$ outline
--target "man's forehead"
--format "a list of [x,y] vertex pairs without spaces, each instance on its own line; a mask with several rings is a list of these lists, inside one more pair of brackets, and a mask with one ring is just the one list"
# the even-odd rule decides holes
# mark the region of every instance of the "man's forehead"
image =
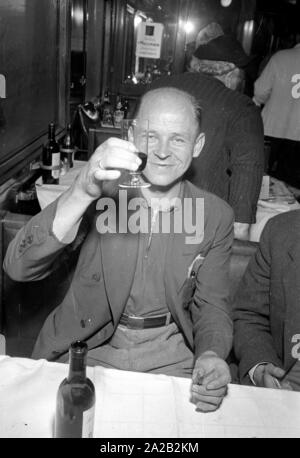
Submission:
[[178,121],[178,114],[182,113],[182,117],[188,117],[190,120],[195,117],[193,108],[190,97],[184,93],[175,89],[174,91],[170,90],[159,89],[148,93],[142,99],[138,115],[144,118],[154,118],[159,115],[160,118],[164,117],[174,123],[176,118]]
[[147,103],[151,104],[154,100],[162,102],[166,100],[170,101],[174,103],[181,103],[191,104],[191,96],[187,93],[183,91],[176,88],[170,87],[161,88],[150,91],[142,97],[142,104],[147,104]]

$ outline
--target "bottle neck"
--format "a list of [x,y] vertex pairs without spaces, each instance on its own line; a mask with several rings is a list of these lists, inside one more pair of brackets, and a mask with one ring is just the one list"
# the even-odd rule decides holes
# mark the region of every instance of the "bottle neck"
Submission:
[[76,378],[83,380],[87,379],[86,378],[86,372],[87,352],[87,348],[86,344],[78,342],[79,343],[74,344],[70,347],[69,354],[70,358],[69,369],[68,382]]
[[48,136],[49,140],[53,140],[54,142],[55,138],[55,126],[54,124],[50,124],[48,130]]

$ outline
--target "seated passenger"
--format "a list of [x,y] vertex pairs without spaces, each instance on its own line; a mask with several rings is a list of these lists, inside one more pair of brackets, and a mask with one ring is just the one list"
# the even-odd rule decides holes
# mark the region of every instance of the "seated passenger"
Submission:
[[[201,411],[213,411],[220,405],[230,382],[230,371],[225,361],[232,347],[232,324],[228,308],[228,265],[233,236],[233,213],[230,207],[216,196],[197,188],[182,178],[193,158],[200,155],[204,142],[204,135],[201,130],[201,112],[195,99],[183,91],[171,87],[149,91],[143,98],[137,114],[137,120],[149,119],[149,134],[143,130],[138,134],[149,138],[149,155],[144,177],[152,185],[149,189],[118,191],[118,180],[122,180],[120,169],[136,171],[141,164],[135,145],[113,137],[99,146],[70,189],[33,219],[19,232],[8,248],[4,265],[6,272],[16,281],[32,281],[44,278],[51,273],[54,263],[68,245],[81,235],[78,225],[88,212],[94,213],[90,230],[83,243],[76,271],[70,288],[62,304],[50,314],[41,330],[32,357],[65,362],[69,345],[75,340],[85,340],[89,345],[88,364],[120,369],[156,373],[193,378],[192,399]],[[149,218],[151,228],[145,233],[121,229],[121,214],[132,214],[132,197],[143,198],[138,212],[139,218]],[[162,214],[170,214],[171,222],[176,219],[186,204],[188,209],[183,215],[184,224],[179,231],[162,232],[159,226]],[[192,216],[197,223],[190,232],[186,219]],[[117,209],[119,219],[116,224]]]
[[234,346],[236,355],[239,361],[239,372],[241,383],[270,388],[299,389],[300,385],[299,359],[300,359],[300,256],[300,211],[293,211],[272,218],[266,225],[261,238],[259,249],[250,262],[237,294],[234,306]]

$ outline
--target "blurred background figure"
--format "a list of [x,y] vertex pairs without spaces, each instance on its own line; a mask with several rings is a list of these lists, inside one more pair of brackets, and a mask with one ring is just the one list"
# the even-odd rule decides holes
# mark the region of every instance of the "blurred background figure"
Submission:
[[269,173],[279,179],[297,188],[300,188],[300,64],[300,35],[296,35],[296,46],[290,49],[280,50],[272,56],[255,84],[254,99],[255,103],[260,106],[264,105],[262,112],[262,116],[264,124],[265,136],[269,137],[271,149],[269,161]]
[[247,56],[238,40],[230,35],[224,34],[222,27],[217,23],[213,22],[201,29],[196,38],[194,51],[188,63],[188,71],[202,73],[219,79],[226,87],[243,92],[245,84],[245,68],[249,65],[251,58]]

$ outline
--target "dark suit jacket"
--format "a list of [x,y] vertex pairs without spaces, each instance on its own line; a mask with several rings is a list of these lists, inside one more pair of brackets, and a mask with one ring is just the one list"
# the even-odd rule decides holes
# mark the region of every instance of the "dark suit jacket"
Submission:
[[[226,358],[232,345],[232,324],[228,308],[229,283],[228,278],[228,265],[233,236],[233,213],[230,207],[218,197],[203,191],[186,182],[184,189],[184,197],[192,198],[195,206],[197,198],[204,198],[204,237],[202,243],[189,245],[185,243],[185,233],[171,235],[168,244],[164,277],[167,303],[190,348],[195,351],[196,357],[204,351],[211,350]],[[41,331],[34,350],[33,357],[57,360],[66,352],[71,342],[78,339],[87,341],[90,349],[101,345],[112,336],[127,302],[134,276],[138,251],[138,235],[128,234],[98,234],[95,222],[84,241],[74,276],[68,292],[62,304],[49,315]],[[52,223],[55,217],[56,203],[53,203],[28,223],[9,246],[3,268],[16,281],[30,281],[45,278],[53,268],[53,264],[67,246],[58,241],[52,231]],[[196,275],[188,276],[189,269],[198,255],[198,259],[193,266]]]
[[240,378],[243,383],[251,383],[247,373],[252,367],[261,362],[269,362],[289,370],[295,361],[292,355],[292,350],[295,345],[292,337],[300,333],[300,211],[293,211],[275,217],[268,222],[261,237],[260,246],[256,254],[250,262],[236,297],[233,314],[234,322],[234,347],[239,363]]

